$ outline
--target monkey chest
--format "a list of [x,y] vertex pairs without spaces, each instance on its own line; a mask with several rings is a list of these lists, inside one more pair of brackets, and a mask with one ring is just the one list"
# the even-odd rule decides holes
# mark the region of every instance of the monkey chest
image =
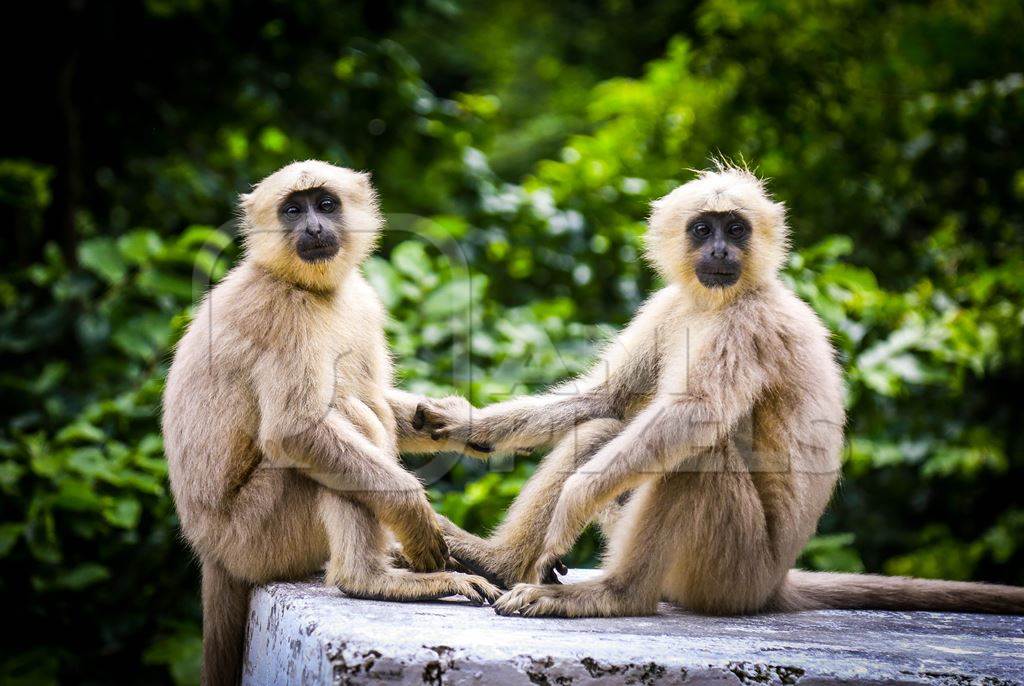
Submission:
[[659,334],[657,346],[662,357],[661,371],[658,382],[659,394],[678,394],[688,392],[713,333],[712,323],[703,317],[681,317],[673,326],[664,328]]

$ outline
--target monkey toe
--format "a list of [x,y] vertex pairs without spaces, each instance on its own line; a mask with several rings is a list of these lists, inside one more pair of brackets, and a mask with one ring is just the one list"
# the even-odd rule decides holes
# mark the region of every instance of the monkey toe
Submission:
[[501,589],[480,576],[470,576],[470,582],[474,587],[486,600],[492,604],[502,597],[503,593]]
[[524,609],[530,606],[543,592],[543,586],[532,584],[517,584],[513,589],[501,596],[494,604],[494,609],[497,614],[504,616],[510,616],[518,613],[522,613]]
[[426,423],[425,409],[423,403],[419,403],[415,411],[412,421],[413,428],[418,431],[423,429]]
[[467,598],[472,606],[482,606],[484,603],[484,598],[471,583],[467,583],[462,587],[460,589],[459,594]]
[[451,593],[464,596],[474,605],[481,606],[487,602],[494,603],[501,595],[501,591],[482,577],[465,574],[452,574],[450,578],[452,584]]

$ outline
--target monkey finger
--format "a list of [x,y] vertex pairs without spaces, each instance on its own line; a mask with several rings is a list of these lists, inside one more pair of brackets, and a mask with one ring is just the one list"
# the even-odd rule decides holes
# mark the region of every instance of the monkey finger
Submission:
[[422,558],[412,563],[410,568],[414,571],[420,573],[431,573],[444,571],[445,567],[444,562],[431,555]]
[[492,604],[502,597],[503,593],[500,589],[486,580],[480,577],[473,577],[470,583],[473,584],[474,588]]
[[434,558],[439,571],[444,569],[447,562],[450,558],[450,551],[447,542],[438,533],[437,547],[434,553]]
[[519,608],[519,615],[525,617],[535,617],[539,616],[537,612],[540,605],[540,603],[536,601],[532,601],[524,604],[523,606]]
[[430,435],[433,440],[438,441],[443,440],[448,438],[449,434],[449,429],[445,426],[431,430]]
[[497,602],[493,603],[492,607],[495,613],[500,616],[513,616],[516,610],[512,607],[501,603],[502,598],[499,598]]
[[389,558],[392,566],[401,569],[412,569],[413,566],[409,559],[399,550],[394,550],[390,552]]
[[476,606],[480,606],[484,605],[484,597],[474,588],[472,584],[466,584],[466,587],[460,589],[460,594],[467,598],[472,605]]
[[467,558],[460,558],[457,552],[451,553],[451,559],[467,570],[467,573],[483,578],[500,590],[507,587],[507,582],[483,566],[477,561]]
[[446,570],[453,571],[465,574],[472,574],[473,572],[455,558],[449,555],[445,565]]
[[555,569],[559,574],[564,576],[568,574],[568,568],[562,560],[558,559],[555,565]]
[[490,444],[475,442],[469,442],[466,446],[477,452],[482,453],[491,453],[494,451],[494,447]]
[[550,569],[540,580],[540,583],[545,584],[555,585],[559,585],[562,583],[558,576],[555,573],[554,569]]
[[414,429],[418,431],[423,429],[426,423],[425,408],[423,403],[419,403],[412,419],[412,425]]
[[561,562],[559,558],[553,554],[547,553],[540,558],[533,567],[535,576],[539,581],[539,583],[561,583],[555,575],[554,570]]

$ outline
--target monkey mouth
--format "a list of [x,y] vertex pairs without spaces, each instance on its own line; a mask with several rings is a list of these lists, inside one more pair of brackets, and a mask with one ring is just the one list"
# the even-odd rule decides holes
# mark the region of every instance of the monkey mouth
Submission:
[[696,270],[696,275],[700,284],[707,288],[725,288],[734,285],[739,279],[741,271],[737,268],[716,265]]
[[317,263],[327,261],[331,259],[337,255],[340,249],[340,242],[324,236],[316,237],[304,237],[296,244],[296,251],[300,259],[307,263]]
[[302,261],[309,263],[314,263],[323,262],[332,259],[339,251],[339,245],[335,244],[323,244],[325,245],[300,246],[297,250],[297,254]]

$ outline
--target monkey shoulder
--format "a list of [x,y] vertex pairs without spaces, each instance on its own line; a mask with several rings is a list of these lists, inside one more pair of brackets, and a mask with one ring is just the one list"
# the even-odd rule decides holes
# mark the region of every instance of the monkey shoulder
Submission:
[[[351,314],[363,317],[369,325],[382,328],[387,316],[386,310],[378,294],[365,278],[360,273],[353,273],[346,282],[343,289],[346,295],[340,304],[343,308],[352,310]],[[347,311],[344,316],[349,317]]]
[[747,294],[732,303],[730,315],[725,319],[737,328],[745,330],[753,339],[784,339],[794,343],[807,342],[814,340],[827,340],[829,334],[818,316],[810,306],[787,287],[780,283]]
[[687,310],[689,306],[689,299],[684,289],[676,283],[671,283],[659,289],[648,296],[638,309],[637,317],[664,317],[681,310]]
[[754,344],[752,350],[762,364],[771,370],[776,381],[783,387],[789,388],[802,397],[812,396],[818,401],[826,401],[832,405],[841,402],[842,373],[829,331],[813,308],[782,283],[767,290],[746,304],[742,319]]
[[676,284],[671,284],[654,292],[642,303],[634,317],[623,330],[620,338],[640,343],[645,341],[656,346],[661,343],[666,343],[666,337],[672,338],[674,334],[700,324],[699,317],[694,316],[692,302],[683,290]]

